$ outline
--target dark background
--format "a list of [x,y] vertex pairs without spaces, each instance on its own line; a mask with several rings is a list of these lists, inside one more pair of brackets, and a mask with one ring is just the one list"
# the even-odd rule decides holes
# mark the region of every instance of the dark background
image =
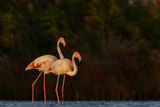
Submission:
[[[0,0],[0,100],[31,100],[31,87],[33,82],[39,74],[38,70],[24,71],[26,66],[37,57],[46,54],[52,54],[59,57],[56,48],[56,43],[59,37],[63,36],[68,46],[65,48],[61,45],[62,52],[66,58],[70,59],[74,51],[79,51],[83,59],[81,64],[77,62],[79,69],[78,74],[74,77],[67,76],[65,87],[65,100],[160,100],[160,6],[158,0],[153,2],[152,0],[130,0],[130,2],[126,0]],[[56,100],[56,95],[54,91],[55,89],[57,76],[52,74],[46,76],[47,96],[47,100]],[[35,86],[35,100],[43,100],[43,75]],[[62,77],[61,76],[59,91],[60,94],[61,92]]]

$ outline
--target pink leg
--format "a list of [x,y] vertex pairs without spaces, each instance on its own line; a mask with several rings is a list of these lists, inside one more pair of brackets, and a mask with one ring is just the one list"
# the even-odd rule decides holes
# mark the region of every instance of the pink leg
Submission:
[[58,104],[60,104],[58,92],[58,86],[59,80],[59,76],[58,74],[57,81],[57,82],[55,90],[57,96]]
[[44,104],[46,104],[46,93],[45,80],[45,73],[44,75]]
[[34,86],[37,81],[43,72],[42,71],[33,83],[32,86],[32,105],[34,102]]
[[64,93],[64,88],[65,78],[65,74],[63,78],[62,91],[62,105],[63,103],[64,95],[63,97]]

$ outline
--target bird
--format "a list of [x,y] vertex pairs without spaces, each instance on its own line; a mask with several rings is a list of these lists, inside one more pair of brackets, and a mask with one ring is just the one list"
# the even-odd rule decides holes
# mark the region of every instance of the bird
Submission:
[[[49,68],[51,64],[58,59],[58,58],[52,55],[50,55],[46,54],[48,55],[43,55],[37,58],[28,65],[25,69],[25,71],[32,69],[38,69],[36,70],[40,71],[40,73],[34,82],[33,81],[32,88],[32,105],[34,102],[34,86],[37,81],[41,75],[43,72],[44,74],[44,84],[43,88],[44,92],[44,104],[46,104],[46,95],[45,80],[45,75],[50,73],[48,71],[47,73],[48,66]],[[58,41],[57,42],[57,50],[61,59],[65,58],[64,57],[62,53],[59,45],[60,45],[61,42],[65,48],[66,44],[66,43],[63,37],[60,37]]]
[[65,75],[74,76],[77,74],[78,70],[78,68],[75,61],[75,58],[78,58],[79,62],[81,62],[82,58],[79,53],[78,51],[77,51],[73,53],[72,57],[72,61],[66,58],[60,59],[57,60],[53,62],[49,68],[48,67],[47,71],[56,75],[58,75],[57,80],[55,91],[55,92],[57,96],[58,104],[60,104],[59,100],[58,89],[59,79],[60,75],[64,75],[63,79],[62,88],[62,103],[63,105],[63,100],[64,96],[63,98],[64,87],[65,79]]

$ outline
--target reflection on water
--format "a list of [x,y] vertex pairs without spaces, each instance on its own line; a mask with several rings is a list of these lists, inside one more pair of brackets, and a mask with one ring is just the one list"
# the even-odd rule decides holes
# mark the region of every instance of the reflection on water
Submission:
[[62,104],[58,105],[56,101],[47,101],[47,104],[44,104],[43,101],[37,101],[33,104],[32,105],[31,101],[0,101],[0,107],[160,107],[160,102],[158,101],[107,101],[109,102],[105,101],[65,101],[63,105]]

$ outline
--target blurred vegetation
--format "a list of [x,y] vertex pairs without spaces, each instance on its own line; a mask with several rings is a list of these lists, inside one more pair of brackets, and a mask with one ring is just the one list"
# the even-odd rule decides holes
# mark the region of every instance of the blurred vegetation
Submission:
[[[65,57],[70,59],[74,51],[78,50],[83,58],[82,64],[78,64],[79,70],[78,74],[74,77],[67,77],[65,87],[65,100],[160,100],[160,28],[160,7],[158,3],[156,4],[152,3],[147,0],[134,0],[132,4],[125,2],[122,0],[48,0],[0,0],[0,78],[0,100],[31,100],[31,85],[38,75],[39,71],[33,70],[24,72],[25,67],[35,58],[44,54],[52,54],[58,57],[58,54],[56,48],[56,43],[59,37],[63,36],[67,42],[67,46],[65,49],[61,46],[62,51]],[[46,76],[47,95],[47,99],[52,100],[56,100],[56,95],[54,92],[57,76],[51,74]],[[35,86],[35,100],[43,100],[43,75]],[[61,84],[59,87],[59,93],[61,93]],[[62,77],[60,82],[62,85]]]

